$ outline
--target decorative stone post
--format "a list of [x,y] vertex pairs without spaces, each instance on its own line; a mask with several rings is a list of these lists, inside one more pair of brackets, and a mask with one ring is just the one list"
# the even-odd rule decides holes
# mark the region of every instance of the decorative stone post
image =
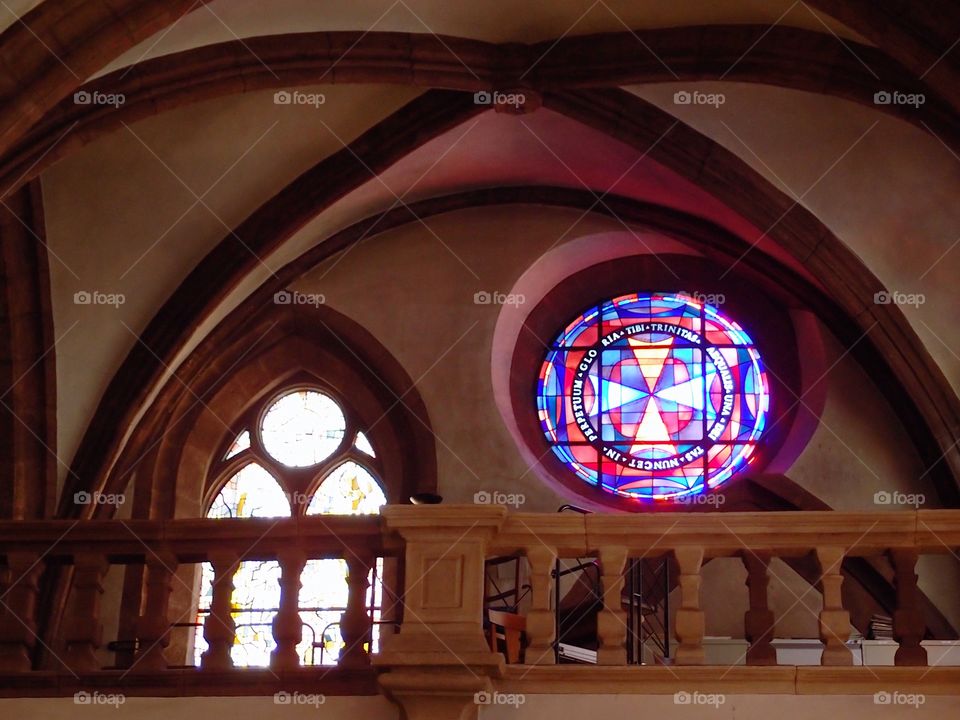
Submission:
[[603,591],[603,610],[598,616],[598,641],[597,664],[602,665],[626,665],[626,612],[622,607],[622,595],[624,583],[624,569],[627,557],[627,548],[618,546],[601,546],[598,550],[601,568],[601,579]]
[[926,629],[923,615],[919,607],[919,600],[917,582],[918,577],[915,570],[919,552],[913,548],[908,549],[895,549],[890,551],[890,558],[894,568],[894,580],[897,604],[893,619],[894,636],[899,645],[895,655],[895,666],[926,666],[928,662],[926,649],[921,646]]
[[108,568],[105,556],[98,554],[85,554],[74,557],[74,572],[72,594],[70,605],[64,624],[65,651],[63,660],[74,673],[94,671],[100,668],[96,653],[102,642],[102,624],[100,620],[100,609],[103,590],[102,580]]
[[556,631],[556,618],[551,603],[554,580],[552,576],[557,556],[555,549],[540,545],[526,550],[526,555],[530,568],[531,598],[531,608],[527,617],[527,632],[528,645],[525,657],[527,665],[551,665],[555,663],[554,643]]
[[674,550],[674,557],[678,571],[678,581],[680,592],[680,605],[675,615],[675,634],[679,643],[673,659],[677,665],[702,665],[706,661],[702,644],[705,628],[704,614],[700,606],[700,594],[701,578],[700,573],[704,552],[702,547],[681,547]]
[[305,553],[297,548],[278,553],[277,559],[281,569],[281,576],[278,581],[280,588],[279,606],[272,625],[273,634],[276,646],[271,653],[270,666],[272,670],[285,670],[300,667],[300,658],[296,649],[297,644],[301,641],[303,628],[299,611],[299,595],[301,587],[301,576],[307,560]]
[[777,665],[776,650],[770,645],[774,634],[775,616],[768,606],[768,586],[769,582],[768,569],[770,558],[769,554],[747,551],[741,556],[748,573],[746,581],[749,597],[749,607],[744,616],[745,637],[750,644],[746,654],[747,665]]
[[821,661],[822,666],[847,666],[853,664],[852,654],[846,646],[850,631],[850,615],[842,606],[842,589],[843,577],[841,572],[844,550],[839,547],[817,547],[814,552],[820,568],[823,603],[823,608],[819,617],[820,638],[824,645]]
[[36,641],[36,604],[38,589],[38,580],[43,568],[43,563],[35,552],[12,552],[7,554],[7,563],[0,576],[0,596],[3,600],[0,610],[0,672],[25,672],[31,669],[31,653]]
[[386,671],[377,678],[385,693],[402,708],[405,720],[462,720],[474,712],[491,688],[490,677],[502,675],[504,668],[504,656],[490,651],[482,632],[484,565],[489,541],[503,523],[507,513],[505,507],[481,505],[387,505],[381,512],[385,533],[400,535],[405,545],[403,620],[399,633],[383,636],[382,651],[373,658],[374,665]]
[[345,645],[341,652],[338,664],[344,667],[364,667],[370,664],[369,652],[363,646],[371,637],[371,622],[366,603],[369,586],[369,573],[374,561],[371,555],[360,549],[358,553],[347,550],[345,559],[348,567],[348,598],[347,607],[341,618],[341,632]]
[[220,671],[227,670],[233,667],[231,651],[235,638],[236,627],[232,614],[232,596],[234,588],[233,577],[238,565],[237,555],[233,553],[213,553],[209,557],[214,573],[210,611],[204,622],[203,634],[208,646],[201,657],[201,666],[202,670]]
[[158,553],[148,553],[145,561],[146,567],[146,600],[143,614],[137,618],[137,634],[138,640],[137,657],[133,667],[136,671],[147,672],[166,670],[169,665],[163,651],[170,645],[168,610],[173,578],[178,566],[178,560],[173,553],[162,551]]

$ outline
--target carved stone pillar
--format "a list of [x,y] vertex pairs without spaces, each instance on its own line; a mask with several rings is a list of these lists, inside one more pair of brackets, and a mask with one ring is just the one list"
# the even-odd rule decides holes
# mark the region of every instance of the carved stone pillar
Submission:
[[373,664],[384,671],[377,679],[384,692],[401,707],[406,720],[461,720],[475,714],[477,706],[487,698],[491,687],[490,676],[503,674],[505,661],[502,654],[491,652],[483,634],[484,565],[489,541],[503,523],[507,513],[504,507],[484,505],[386,505],[381,512],[385,532],[402,539],[405,547],[403,622],[398,634],[382,636],[382,651],[373,657]]
[[103,578],[108,568],[107,560],[100,554],[84,554],[75,557],[73,583],[69,609],[64,625],[65,652],[62,659],[73,672],[86,672],[100,669],[96,654],[102,640],[102,624],[100,620],[100,610],[103,591]]
[[820,567],[823,604],[819,619],[820,638],[824,645],[821,661],[821,665],[840,666],[852,665],[853,661],[852,655],[846,645],[850,632],[850,615],[842,606],[842,589],[843,577],[841,573],[841,567],[844,555],[843,549],[839,547],[822,547],[815,550],[815,555]]
[[679,665],[702,665],[706,661],[702,644],[705,628],[704,614],[700,605],[701,568],[704,552],[702,547],[682,547],[674,550],[674,556],[678,571],[678,581],[680,592],[680,604],[675,615],[675,634],[679,643],[674,656],[675,663]]
[[25,672],[31,669],[31,653],[36,641],[36,604],[38,589],[38,580],[44,565],[36,553],[22,552],[7,553],[7,563],[0,576],[0,645],[0,672]]
[[338,665],[345,667],[364,667],[370,665],[370,656],[364,645],[371,637],[371,622],[366,603],[369,586],[369,573],[374,561],[372,556],[360,549],[358,553],[347,551],[346,561],[348,569],[348,599],[346,611],[341,616],[341,632],[345,645],[340,654]]
[[208,646],[201,657],[201,668],[205,670],[220,671],[230,669],[233,665],[231,650],[234,643],[236,628],[232,613],[232,596],[234,588],[233,578],[238,565],[237,556],[233,553],[214,553],[208,557],[214,571],[210,612],[204,621],[203,634]]
[[168,662],[163,652],[170,643],[168,610],[173,578],[178,566],[178,561],[175,555],[169,552],[147,553],[146,562],[146,600],[143,614],[138,617],[137,624],[138,646],[134,669],[138,671],[158,671],[167,669]]
[[897,605],[893,618],[894,637],[900,643],[895,655],[895,665],[904,666],[926,666],[928,662],[927,652],[921,645],[926,629],[923,615],[919,607],[919,598],[915,568],[918,557],[917,549],[895,549],[890,551],[890,557],[895,573],[894,577]]
[[747,665],[777,665],[776,650],[770,645],[774,635],[775,619],[773,612],[768,608],[768,586],[769,582],[768,569],[770,558],[768,554],[747,551],[741,556],[748,573],[746,581],[749,597],[749,608],[744,616],[745,637],[750,644],[746,654]]
[[301,576],[307,560],[305,553],[297,548],[278,553],[277,559],[281,569],[281,575],[278,581],[280,588],[279,606],[272,625],[273,635],[276,645],[270,656],[270,667],[274,670],[284,670],[300,667],[300,658],[295,648],[302,638],[303,628],[299,611],[299,595],[301,587]]
[[526,555],[530,567],[531,607],[527,617],[527,632],[528,645],[525,656],[525,664],[538,665],[551,665],[555,663],[554,645],[556,630],[556,620],[554,611],[551,606],[551,600],[553,593],[553,580],[552,576],[557,556],[556,551],[543,545],[526,550]]
[[598,637],[599,645],[597,655],[597,665],[626,665],[626,613],[622,607],[622,595],[624,583],[624,569],[627,557],[627,548],[619,546],[603,546],[598,549],[601,568],[603,595],[603,610],[598,616]]

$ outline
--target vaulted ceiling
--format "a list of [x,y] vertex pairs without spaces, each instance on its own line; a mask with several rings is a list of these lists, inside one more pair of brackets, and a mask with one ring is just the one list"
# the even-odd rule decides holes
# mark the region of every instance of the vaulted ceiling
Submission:
[[[547,205],[631,223],[636,204],[654,204],[709,221],[746,242],[742,252],[810,289],[831,329],[848,347],[863,342],[871,371],[905,413],[926,462],[935,467],[943,503],[955,504],[960,473],[960,330],[955,279],[960,263],[959,61],[950,34],[960,28],[960,11],[950,3],[812,1],[527,3],[418,1],[277,2],[154,0],[11,2],[5,3],[0,49],[0,173],[4,194],[4,401],[12,485],[3,499],[3,512],[24,517],[55,513],[55,491],[106,483],[131,434],[164,388],[178,386],[178,367],[234,310],[266,290],[287,283],[358,238],[419,219],[408,204],[429,215],[457,206]],[[524,113],[498,113],[474,102],[474,91],[524,92]],[[74,301],[76,292],[122,293],[124,304],[97,312]],[[875,305],[872,294],[884,290],[925,294],[921,306]],[[277,106],[273,93],[295,89],[318,95],[317,105]],[[923,93],[920,106],[875,103],[876,92]],[[677,91],[722,94],[722,106],[677,103]],[[77,90],[102,98],[123,96],[114,105],[74,101]]]

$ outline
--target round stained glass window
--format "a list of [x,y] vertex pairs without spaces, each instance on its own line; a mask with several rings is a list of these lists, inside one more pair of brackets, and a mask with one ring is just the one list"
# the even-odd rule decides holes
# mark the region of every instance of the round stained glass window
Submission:
[[307,390],[300,390],[283,395],[270,406],[263,417],[260,432],[264,449],[274,458],[285,465],[292,467],[304,467],[316,464],[328,457],[339,447],[345,434],[346,424],[343,412],[335,401],[323,393]]
[[749,464],[769,414],[769,387],[759,353],[748,333],[715,307],[681,294],[630,294],[593,306],[569,324],[551,345],[541,369],[538,385],[538,411],[542,428],[555,455],[583,481],[618,495],[644,500],[679,498],[714,489]]

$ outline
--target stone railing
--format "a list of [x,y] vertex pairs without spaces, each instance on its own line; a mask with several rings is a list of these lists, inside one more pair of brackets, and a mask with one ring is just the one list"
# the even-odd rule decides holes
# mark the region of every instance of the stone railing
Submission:
[[[243,674],[230,657],[236,634],[233,575],[241,561],[274,560],[280,565],[280,594],[271,629],[275,643],[266,672],[273,677],[302,667],[297,648],[303,631],[299,608],[301,574],[308,559],[342,558],[348,567],[348,601],[339,623],[345,646],[338,659],[339,668],[369,669],[370,661],[365,642],[370,635],[370,615],[366,606],[370,570],[377,558],[397,555],[401,549],[381,533],[381,519],[375,516],[336,517],[326,516],[291,519],[211,519],[156,521],[133,520],[18,522],[0,523],[0,599],[0,673],[61,677],[57,682],[83,686],[82,678],[93,675],[152,686],[144,677],[182,670],[181,674],[225,678]],[[142,601],[132,640],[133,658],[128,666],[103,670],[104,578],[112,565],[137,566],[142,570]],[[214,572],[210,607],[203,620],[202,633],[207,644],[198,669],[184,667],[185,657],[168,657],[172,625],[184,615],[171,610],[171,598],[176,590],[196,614],[196,564],[210,562]],[[45,597],[65,597],[65,605],[40,605],[41,587]],[[42,640],[42,634],[59,615],[55,637]],[[192,565],[187,575],[195,581],[175,581],[178,571]]]
[[[899,646],[894,670],[922,669],[925,682],[946,680],[960,690],[956,669],[925,668],[924,624],[917,600],[916,562],[920,553],[953,553],[960,544],[960,511],[723,513],[607,515],[517,513],[493,505],[385,506],[380,517],[317,517],[278,520],[70,521],[0,523],[0,554],[5,562],[0,580],[0,672],[5,694],[31,694],[51,672],[60,691],[88,680],[144,688],[175,685],[185,694],[205,694],[212,679],[237,678],[238,694],[263,691],[298,678],[313,690],[330,669],[302,668],[296,649],[301,630],[297,604],[301,569],[310,558],[344,558],[348,567],[349,601],[341,623],[346,646],[337,670],[362,672],[370,681],[357,692],[383,691],[405,707],[408,717],[458,717],[476,693],[496,688],[525,688],[529,692],[592,692],[602,676],[619,692],[662,691],[690,673],[718,682],[766,682],[762,692],[795,692],[799,684],[798,668],[754,666],[776,663],[770,645],[776,619],[767,604],[768,566],[772,558],[813,557],[818,564],[823,605],[818,618],[825,678],[870,688],[880,669],[850,668],[848,609],[843,608],[841,563],[846,557],[887,555],[893,564],[897,603],[893,627]],[[623,571],[630,558],[671,555],[680,596],[672,627],[677,643],[671,666],[627,666],[627,630],[622,603]],[[558,558],[598,558],[604,603],[598,621],[598,667],[554,666],[555,626],[552,571]],[[273,630],[276,646],[267,671],[233,667],[229,653],[235,637],[231,603],[232,572],[239,561],[267,559],[279,561],[281,594]],[[746,667],[714,669],[704,665],[705,611],[700,592],[702,562],[715,557],[741,557],[747,569]],[[488,557],[507,555],[525,557],[532,589],[526,614],[526,665],[506,667],[502,655],[490,651],[483,629],[484,562]],[[208,647],[198,668],[170,669],[177,659],[166,657],[172,578],[178,567],[210,561],[215,573],[211,606],[203,628]],[[134,663],[125,670],[102,671],[97,663],[102,631],[101,603],[104,573],[110,564],[140,565],[144,570]],[[402,621],[398,632],[383,632],[381,652],[370,657],[361,642],[371,631],[365,603],[369,570],[377,557],[401,557],[394,579],[402,579]],[[56,637],[47,639],[76,682],[64,682],[65,670],[37,670],[35,659],[44,627],[39,610],[54,616],[55,603],[39,603],[40,578],[46,568],[44,587],[70,584]],[[275,679],[257,686],[248,679],[266,671]]]
[[[770,646],[775,620],[767,602],[768,565],[772,558],[813,556],[818,563],[823,606],[819,616],[819,635],[823,644],[822,665],[838,668],[815,676],[817,691],[861,692],[899,668],[849,668],[839,689],[830,685],[853,659],[846,645],[850,632],[850,615],[843,605],[841,564],[845,557],[887,555],[894,566],[898,607],[894,614],[894,631],[899,644],[895,662],[900,666],[926,666],[926,651],[920,646],[925,627],[918,605],[916,563],[920,553],[953,553],[960,544],[960,511],[724,513],[605,515],[515,513],[489,506],[393,507],[383,509],[385,532],[397,534],[405,546],[405,617],[399,633],[388,638],[374,664],[389,671],[380,677],[380,684],[407,708],[409,717],[456,717],[468,694],[500,688],[515,692],[673,692],[685,677],[755,692],[797,693],[801,683],[795,667],[752,668],[777,662]],[[627,667],[627,627],[621,597],[628,559],[672,554],[680,595],[672,630],[678,642],[671,666]],[[598,667],[554,666],[553,569],[558,558],[597,557],[601,570],[603,609],[598,619]],[[702,563],[714,557],[741,557],[746,567],[749,606],[744,625],[750,646],[745,667],[704,667],[705,608],[700,593]],[[482,632],[484,558],[512,554],[527,559],[532,596],[526,619],[526,665],[505,667],[502,655],[490,652]],[[901,673],[897,681],[939,683],[933,691],[960,694],[960,673],[954,668],[917,668],[916,676]]]

